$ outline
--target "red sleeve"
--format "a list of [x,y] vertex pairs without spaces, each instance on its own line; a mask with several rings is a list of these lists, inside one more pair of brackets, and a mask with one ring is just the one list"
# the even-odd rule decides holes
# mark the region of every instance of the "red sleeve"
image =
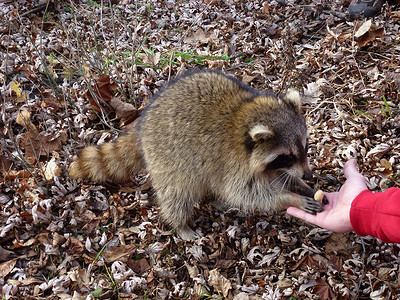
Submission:
[[350,220],[354,231],[359,235],[363,236],[370,235],[378,238],[385,242],[400,243],[400,188],[391,188],[381,193],[378,192],[374,193],[368,190],[362,192],[353,200],[350,212]]

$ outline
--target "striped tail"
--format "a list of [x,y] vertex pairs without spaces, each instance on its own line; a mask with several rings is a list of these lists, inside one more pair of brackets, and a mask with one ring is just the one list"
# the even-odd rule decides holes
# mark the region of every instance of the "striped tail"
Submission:
[[102,183],[108,181],[123,181],[129,179],[130,175],[137,174],[144,166],[136,135],[136,131],[132,128],[127,134],[120,137],[115,141],[98,146],[90,146],[82,150],[82,151],[78,156],[77,160],[72,163],[69,169],[69,173],[70,177],[77,179],[77,178],[88,179],[91,181]]

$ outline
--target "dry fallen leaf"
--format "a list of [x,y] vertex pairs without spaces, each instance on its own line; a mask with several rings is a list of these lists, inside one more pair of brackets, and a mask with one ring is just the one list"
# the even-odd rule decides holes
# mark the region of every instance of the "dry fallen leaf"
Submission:
[[159,64],[161,57],[161,52],[157,52],[154,54],[148,53],[147,52],[143,58],[143,63],[152,66],[157,66]]
[[0,261],[4,261],[8,260],[9,256],[10,256],[14,253],[11,251],[7,250],[0,246]]
[[63,99],[60,99],[54,96],[54,92],[53,91],[49,89],[45,89],[44,91],[41,91],[41,95],[42,99],[41,106],[43,108],[47,108],[51,107],[55,111],[65,106],[66,102],[65,103]]
[[115,110],[116,116],[117,119],[121,119],[121,121],[124,125],[126,120],[134,120],[137,116],[139,111],[132,104],[124,102],[118,98],[114,97],[110,100],[109,105]]
[[66,143],[67,139],[67,133],[63,130],[61,130],[55,134],[50,135],[46,135],[42,132],[38,134],[36,132],[30,131],[27,132],[22,135],[22,139],[20,141],[20,145],[25,151],[25,156],[34,160],[38,160],[40,156],[48,155],[54,151],[56,152],[60,150],[62,146]]
[[366,154],[366,158],[368,158],[370,156],[375,156],[379,158],[383,156],[388,150],[389,152],[390,147],[391,146],[385,143],[381,143],[372,149]]
[[44,176],[47,181],[49,181],[53,180],[54,176],[59,176],[61,172],[61,169],[58,164],[55,157],[53,157],[46,165],[43,169],[44,172]]
[[14,93],[15,92],[16,97],[14,98],[18,101],[16,102],[24,102],[29,99],[29,96],[27,92],[23,91],[21,91],[19,82],[15,81],[11,81],[10,84],[11,89]]
[[13,279],[8,280],[8,283],[13,285],[20,286],[28,286],[32,284],[38,284],[44,282],[36,278],[32,277],[29,277],[21,280],[11,280]]
[[363,23],[356,31],[354,35],[354,39],[357,43],[359,47],[364,47],[364,46],[378,38],[384,38],[385,34],[384,28],[379,27],[373,24],[371,19]]
[[97,76],[96,85],[92,89],[88,89],[84,94],[89,99],[91,106],[95,111],[99,112],[103,110],[107,113],[111,111],[109,104],[110,100],[114,97],[114,92],[117,88],[117,85],[115,83],[111,83],[110,78],[108,75]]
[[357,39],[358,38],[362,36],[368,32],[371,28],[372,23],[372,19],[368,19],[370,20],[365,21],[358,29],[355,33],[354,35]]
[[140,274],[141,274],[147,271],[151,268],[148,262],[145,258],[144,258],[137,260],[129,259],[127,263],[128,265],[135,273]]
[[25,110],[18,111],[18,112],[16,120],[17,124],[21,125],[22,126],[29,131],[37,132],[37,130],[33,123],[30,121],[31,114],[29,111]]
[[17,261],[17,259],[12,259],[14,260],[7,261],[3,263],[0,264],[0,274],[2,274],[2,277],[5,278],[13,269]]
[[212,41],[216,41],[216,37],[214,33],[206,34],[202,28],[199,28],[196,32],[192,33],[192,35],[185,37],[184,40],[185,43],[194,44],[198,43],[201,44],[206,44]]
[[117,246],[111,246],[108,250],[103,252],[102,254],[107,263],[110,263],[118,260],[123,262],[127,262],[129,256],[133,254],[136,247],[135,245],[121,245]]
[[231,282],[221,274],[220,273],[218,269],[214,269],[209,272],[208,283],[220,293],[225,297],[223,298],[227,298],[229,293],[232,288]]
[[316,281],[317,284],[314,287],[313,292],[318,295],[319,295],[322,300],[329,300],[334,299],[336,298],[334,293],[333,292],[331,287],[327,284],[325,280],[321,278],[317,278]]
[[19,82],[15,81],[11,81],[10,84],[10,86],[12,90],[13,91],[15,92],[17,97],[20,97],[21,95],[21,91],[19,87]]

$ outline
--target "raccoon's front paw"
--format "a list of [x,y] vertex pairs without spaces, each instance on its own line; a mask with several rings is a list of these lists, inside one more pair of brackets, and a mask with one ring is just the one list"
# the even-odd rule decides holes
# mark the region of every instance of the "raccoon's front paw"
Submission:
[[302,199],[302,204],[300,208],[306,212],[311,214],[315,214],[320,212],[323,211],[323,205],[322,203],[315,200],[311,197],[303,196]]

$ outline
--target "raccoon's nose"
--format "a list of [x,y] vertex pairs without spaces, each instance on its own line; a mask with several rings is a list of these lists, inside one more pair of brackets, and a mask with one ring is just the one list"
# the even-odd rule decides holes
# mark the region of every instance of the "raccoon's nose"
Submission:
[[304,172],[303,177],[302,179],[305,180],[311,180],[313,177],[312,172]]

